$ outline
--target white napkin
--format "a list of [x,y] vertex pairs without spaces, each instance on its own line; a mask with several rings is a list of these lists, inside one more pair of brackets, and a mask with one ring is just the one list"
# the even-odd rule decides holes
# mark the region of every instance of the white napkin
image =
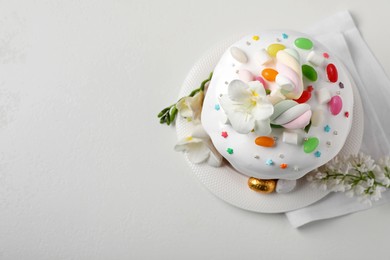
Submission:
[[[349,70],[356,84],[361,96],[364,110],[364,130],[363,141],[361,151],[377,159],[385,155],[390,155],[390,120],[387,120],[386,114],[390,109],[390,103],[385,99],[390,96],[390,81],[380,65],[373,55],[361,36],[349,12],[345,10],[318,23],[307,30],[306,33],[314,37],[328,47],[331,52],[336,55],[342,60]],[[292,211],[286,213],[287,218],[294,227],[299,227],[313,221],[335,217],[371,208],[385,203],[390,201],[390,192],[385,192],[382,199],[370,206],[357,202],[355,198],[347,198],[343,193],[332,193],[321,200],[307,207]]]

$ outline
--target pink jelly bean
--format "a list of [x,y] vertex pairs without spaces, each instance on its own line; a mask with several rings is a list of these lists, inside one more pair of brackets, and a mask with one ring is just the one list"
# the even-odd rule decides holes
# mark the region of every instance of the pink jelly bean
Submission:
[[334,64],[330,63],[331,64],[328,64],[326,68],[327,74],[329,81],[335,83],[333,82],[337,82],[338,78],[338,72],[336,66]]
[[242,81],[247,82],[253,81],[254,77],[252,73],[250,71],[246,70],[239,70],[239,77]]
[[339,114],[342,109],[343,104],[342,100],[340,96],[333,96],[329,102],[328,105],[329,103],[330,112],[334,115],[335,115]]
[[265,80],[260,76],[256,76],[258,77],[255,77],[255,81],[256,80],[262,83],[265,88],[267,88]]

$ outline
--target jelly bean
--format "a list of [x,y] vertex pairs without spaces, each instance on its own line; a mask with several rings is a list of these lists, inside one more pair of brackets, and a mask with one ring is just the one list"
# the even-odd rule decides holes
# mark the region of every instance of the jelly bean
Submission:
[[263,65],[271,61],[272,61],[272,57],[270,57],[269,53],[264,49],[259,50],[261,51],[256,52],[254,56],[256,61],[261,65]]
[[312,49],[313,45],[313,43],[310,39],[306,38],[297,38],[294,43],[296,47],[300,48],[301,49],[308,50]]
[[295,180],[288,180],[280,179],[277,181],[276,188],[276,192],[281,194],[291,192],[296,186],[297,181]]
[[304,143],[304,152],[306,153],[310,153],[312,152],[318,147],[319,143],[319,139],[315,137],[311,137],[307,139]]
[[295,132],[291,132],[285,131],[284,130],[282,139],[284,143],[288,143],[291,144],[298,145],[299,141],[298,143],[299,138],[298,134]]
[[317,73],[315,69],[309,65],[304,64],[303,66],[302,64],[302,73],[305,77],[311,81],[316,81],[318,77]]
[[321,125],[324,119],[323,110],[320,108],[318,108],[314,110],[311,118],[311,122],[313,126],[317,126]]
[[308,54],[307,59],[307,61],[316,66],[318,66],[322,65],[325,59],[322,55],[319,54],[314,51],[312,51]]
[[251,176],[248,180],[248,185],[250,189],[257,192],[266,194],[274,192],[276,187],[276,181],[274,180],[265,180],[259,179],[252,177]]
[[257,137],[255,140],[256,145],[262,146],[265,147],[273,147],[275,145],[275,141],[274,138],[266,136],[259,136],[261,137]]
[[270,56],[275,57],[276,57],[277,52],[281,50],[284,50],[286,47],[282,44],[275,43],[270,45],[269,45],[267,49],[267,53],[268,52]]
[[264,87],[267,88],[267,85],[265,81],[261,76],[257,76],[256,78],[255,76],[255,80],[256,80],[263,84]]
[[294,101],[296,101],[298,103],[304,103],[308,101],[311,97],[311,92],[307,90],[304,90],[301,95],[298,99],[294,99]]
[[230,50],[230,52],[233,58],[237,61],[241,63],[247,63],[248,59],[246,55],[240,48],[236,47],[231,47]]
[[275,70],[270,68],[267,68],[263,70],[262,73],[263,78],[269,81],[275,81],[275,79],[278,74],[279,73]]
[[331,64],[328,64],[326,68],[327,74],[329,81],[335,83],[333,82],[337,82],[338,78],[338,72],[336,66],[334,64],[330,63]]
[[323,87],[315,92],[316,94],[317,99],[319,104],[325,104],[329,102],[331,98],[331,94],[327,87]]
[[342,100],[340,96],[333,96],[329,102],[328,105],[329,103],[330,112],[334,115],[335,115],[339,114],[342,109],[343,104]]
[[252,73],[250,71],[242,69],[243,70],[239,70],[238,77],[239,75],[239,79],[245,82],[248,82],[253,81],[254,77]]

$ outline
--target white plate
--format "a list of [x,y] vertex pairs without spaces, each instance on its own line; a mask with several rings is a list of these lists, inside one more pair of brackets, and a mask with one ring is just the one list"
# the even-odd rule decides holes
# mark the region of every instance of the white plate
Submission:
[[[215,195],[226,202],[245,210],[264,213],[279,213],[293,210],[307,206],[317,201],[326,196],[328,192],[312,188],[307,182],[304,177],[298,180],[296,189],[288,194],[279,194],[275,193],[266,195],[255,192],[249,189],[247,185],[248,177],[239,173],[226,163],[222,167],[216,168],[212,167],[206,164],[193,164],[187,159],[194,175]],[[198,88],[201,82],[208,77],[209,73],[214,69],[224,51],[242,37],[235,37],[219,44],[213,48],[196,63],[188,74],[180,92],[179,97],[187,96],[193,89]],[[359,152],[363,134],[363,110],[359,94],[353,82],[352,82],[354,94],[354,113],[351,131],[345,145],[339,154],[354,154]],[[176,123],[176,129],[179,140],[190,134],[193,126],[178,116]]]

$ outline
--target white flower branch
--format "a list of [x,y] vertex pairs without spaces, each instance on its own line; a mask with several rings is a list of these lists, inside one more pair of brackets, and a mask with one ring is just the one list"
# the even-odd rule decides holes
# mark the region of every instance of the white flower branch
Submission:
[[329,162],[307,175],[307,180],[320,189],[336,192],[344,192],[347,197],[356,197],[361,202],[371,205],[372,201],[380,200],[382,192],[390,188],[390,158],[386,157],[380,160],[376,163],[371,157],[361,153],[357,155],[343,156],[337,156]]

